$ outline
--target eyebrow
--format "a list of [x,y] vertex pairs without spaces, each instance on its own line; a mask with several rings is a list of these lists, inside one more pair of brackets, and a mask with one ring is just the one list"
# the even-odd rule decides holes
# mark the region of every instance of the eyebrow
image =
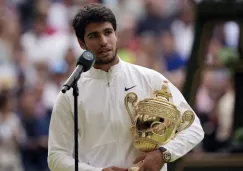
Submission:
[[103,30],[106,31],[111,31],[112,30],[113,32],[113,29],[111,28],[107,28]]
[[[88,37],[94,34],[97,34],[99,32],[97,31],[93,31],[95,32],[88,33],[87,36]],[[111,28],[106,28],[102,31],[110,31],[114,29]]]
[[95,31],[90,33],[86,36],[89,37],[90,36],[98,33],[99,32]]

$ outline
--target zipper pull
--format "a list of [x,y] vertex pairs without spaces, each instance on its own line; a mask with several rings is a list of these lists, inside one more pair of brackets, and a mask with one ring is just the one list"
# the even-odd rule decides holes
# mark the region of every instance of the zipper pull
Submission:
[[108,82],[107,84],[108,88],[110,86],[110,82]]

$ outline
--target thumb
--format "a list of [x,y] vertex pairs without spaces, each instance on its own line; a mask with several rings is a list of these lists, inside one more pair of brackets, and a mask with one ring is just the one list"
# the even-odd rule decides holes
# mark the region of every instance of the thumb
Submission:
[[111,169],[115,171],[126,171],[128,169],[123,168],[115,167],[117,166],[112,166]]
[[147,154],[144,154],[138,157],[134,160],[133,164],[135,164],[145,159],[146,155]]

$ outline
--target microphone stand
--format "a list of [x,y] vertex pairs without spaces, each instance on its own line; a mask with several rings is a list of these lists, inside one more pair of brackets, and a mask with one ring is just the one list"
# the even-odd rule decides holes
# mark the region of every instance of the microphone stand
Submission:
[[62,90],[63,93],[66,93],[67,90],[71,88],[73,88],[74,105],[74,151],[75,167],[75,171],[78,171],[78,164],[79,160],[78,153],[78,101],[79,91],[77,83],[79,78],[80,78],[80,75],[77,76],[79,77],[76,77],[73,81],[71,85],[71,87],[64,86]]
[[77,66],[73,72],[63,86],[62,90],[62,93],[64,93],[71,88],[73,88],[74,106],[74,151],[75,167],[75,171],[76,171],[80,170],[78,168],[79,161],[78,152],[78,100],[79,92],[78,85],[77,83],[81,76],[81,73],[86,71],[91,68],[93,61],[94,63],[94,56],[89,51],[85,51],[81,56],[78,61],[77,64]]
[[79,91],[76,80],[72,87],[73,89],[74,105],[74,151],[75,167],[75,171],[78,171],[78,161],[79,163],[78,154],[78,101]]

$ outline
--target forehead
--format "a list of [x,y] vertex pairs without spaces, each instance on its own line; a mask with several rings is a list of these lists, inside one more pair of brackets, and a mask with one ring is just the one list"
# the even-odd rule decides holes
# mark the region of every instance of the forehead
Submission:
[[88,34],[94,32],[101,32],[105,30],[106,29],[113,29],[112,24],[109,22],[93,22],[95,23],[90,23],[86,26],[85,33],[86,34]]

